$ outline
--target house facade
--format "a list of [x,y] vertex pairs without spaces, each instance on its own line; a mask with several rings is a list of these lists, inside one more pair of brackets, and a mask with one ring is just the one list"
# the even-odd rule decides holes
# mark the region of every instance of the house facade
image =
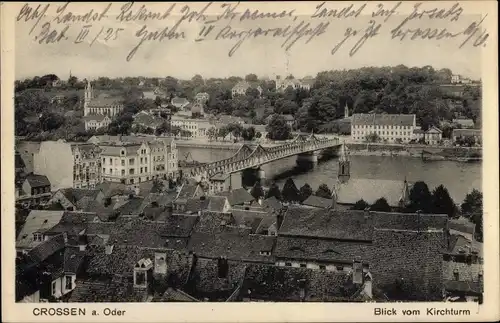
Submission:
[[361,142],[367,140],[367,136],[375,134],[380,140],[390,142],[398,142],[407,143],[413,139],[413,131],[417,128],[416,121],[416,115],[412,114],[407,115],[399,114],[353,114],[351,122],[351,140]]
[[[186,117],[177,115],[173,115],[170,121],[172,127],[178,127],[182,130],[191,132],[191,138],[206,138],[208,129],[212,127],[208,119],[190,118]],[[180,136],[180,134],[177,135]]]
[[258,90],[259,94],[259,96],[262,95],[263,90],[260,85],[249,83],[251,82],[244,81],[240,81],[231,89],[232,97],[235,97],[241,95],[245,95],[248,89],[250,88],[254,88]]
[[453,142],[458,142],[456,141],[460,138],[464,138],[469,137],[473,138],[476,143],[480,142],[482,137],[482,131],[479,129],[454,129],[452,132],[452,138]]
[[99,157],[100,149],[96,146],[92,144],[77,144],[69,143],[63,140],[56,141],[45,141],[40,144],[39,151],[34,154],[33,163],[34,173],[46,175],[52,186],[52,189],[57,190],[63,188],[92,188],[101,182],[100,169],[100,159]]
[[49,200],[51,196],[51,186],[50,182],[46,176],[33,174],[29,174],[25,179],[22,185],[20,195],[16,198],[16,202],[21,203],[27,206],[33,206],[43,204]]
[[174,141],[158,140],[149,142],[135,143],[120,142],[106,143],[101,144],[101,173],[103,181],[118,182],[123,184],[132,185],[152,180],[158,178],[174,177],[177,172],[177,151]]
[[85,126],[85,130],[87,131],[91,130],[95,130],[103,128],[107,128],[111,122],[111,120],[108,116],[104,115],[88,115],[84,117]]
[[276,87],[276,91],[279,92],[283,92],[289,87],[290,87],[295,90],[300,89],[306,90],[310,90],[311,86],[311,81],[307,80],[298,80],[294,78],[286,78],[284,79],[279,76],[277,76],[275,80]]

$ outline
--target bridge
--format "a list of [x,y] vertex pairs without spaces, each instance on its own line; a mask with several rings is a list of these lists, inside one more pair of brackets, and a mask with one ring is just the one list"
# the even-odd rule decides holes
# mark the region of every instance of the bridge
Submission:
[[255,168],[265,164],[295,155],[313,155],[316,151],[340,146],[339,138],[318,138],[313,134],[309,135],[299,135],[289,142],[280,146],[268,147],[264,147],[260,144],[253,148],[246,144],[242,145],[234,155],[228,158],[194,167],[189,170],[190,177],[200,177],[210,178],[217,174],[229,174],[238,172],[250,168]]

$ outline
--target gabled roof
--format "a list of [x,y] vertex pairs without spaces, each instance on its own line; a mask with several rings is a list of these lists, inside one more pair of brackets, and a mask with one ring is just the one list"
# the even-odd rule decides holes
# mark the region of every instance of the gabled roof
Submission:
[[240,298],[248,298],[258,300],[295,302],[300,301],[332,302],[333,301],[351,301],[360,287],[353,285],[347,273],[342,273],[322,271],[303,268],[282,267],[256,264],[251,264],[247,268],[240,294]]
[[52,228],[59,223],[65,211],[54,211],[36,210],[32,210],[27,217],[24,225],[22,229],[17,238],[16,245],[17,248],[32,248],[41,243],[33,240],[33,233],[38,232],[42,233]]
[[247,190],[243,188],[239,188],[239,189],[232,190],[229,192],[218,193],[221,195],[227,196],[229,202],[231,206],[237,205],[241,205],[247,202],[249,203],[255,200],[255,199]]
[[332,200],[330,199],[325,198],[313,195],[311,195],[301,204],[308,206],[309,206],[326,209],[332,206]]
[[147,290],[134,288],[132,283],[127,280],[116,281],[112,280],[105,280],[88,279],[84,280],[77,280],[75,289],[72,292],[68,301],[71,302],[82,302],[86,303],[93,302],[144,302],[147,298]]
[[87,197],[91,199],[96,199],[98,195],[101,191],[98,189],[81,189],[71,188],[67,188],[65,189],[61,189],[60,192],[72,203],[76,205],[82,199]]
[[284,219],[279,231],[280,235],[294,236],[313,237],[343,240],[350,240],[371,241],[373,232],[372,218],[365,216],[364,211],[347,210],[343,211],[339,210],[330,210],[310,208],[306,208],[298,206],[289,206],[284,216]]
[[28,266],[35,266],[41,263],[52,255],[56,252],[62,250],[65,246],[65,237],[61,234],[44,241],[39,244],[28,253],[27,258],[28,262]]
[[211,212],[223,212],[226,205],[227,200],[228,201],[227,197],[221,196],[211,196],[208,198],[209,204],[208,202],[207,210]]
[[28,176],[27,174],[26,180],[32,188],[36,188],[50,186],[51,184],[47,177],[43,175],[41,175],[29,174]]
[[398,207],[400,200],[403,196],[403,193],[405,189],[405,185],[404,181],[388,180],[372,179],[350,178],[348,181],[339,185],[336,192],[337,196],[337,203],[344,204],[353,204],[362,199],[371,205],[380,198],[385,197],[390,207]]
[[262,206],[265,208],[270,208],[276,210],[276,211],[281,209],[283,206],[281,202],[274,196],[271,197],[266,199],[262,201]]

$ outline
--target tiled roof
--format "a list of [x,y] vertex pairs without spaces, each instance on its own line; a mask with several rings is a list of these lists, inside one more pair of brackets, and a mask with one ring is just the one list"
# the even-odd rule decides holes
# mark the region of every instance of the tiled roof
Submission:
[[373,224],[375,228],[393,229],[400,230],[414,230],[418,231],[431,229],[446,230],[448,223],[448,215],[428,214],[407,213],[387,212],[371,212],[369,213],[373,218]]
[[275,218],[273,215],[266,212],[259,211],[243,210],[233,209],[231,212],[234,219],[234,224],[235,226],[251,228],[252,232],[256,232],[257,228],[264,218],[270,217],[274,219]]
[[142,289],[134,288],[132,283],[126,280],[118,281],[110,281],[112,280],[105,281],[93,280],[87,279],[89,280],[77,280],[75,289],[72,292],[68,302],[82,302],[86,303],[95,302],[144,302],[147,298],[147,289]]
[[272,216],[270,216],[262,218],[262,220],[255,231],[256,234],[267,234],[268,229],[273,225],[276,225],[277,220],[276,217]]
[[256,199],[244,188],[238,188],[240,189],[233,190],[229,192],[218,193],[224,195],[228,197],[228,200],[231,206],[237,205],[241,205],[247,202],[251,202]]
[[173,288],[168,288],[163,295],[156,297],[153,298],[152,302],[198,302],[200,301],[186,293],[181,290],[171,289]]
[[299,207],[299,206],[288,207],[288,209],[285,214],[283,222],[279,231],[280,234],[298,236],[311,236],[335,239],[357,240],[368,241],[372,240],[373,226],[371,217],[366,217],[364,211],[347,210],[343,211],[337,210],[329,210]]
[[462,125],[460,126],[470,127],[474,127],[474,121],[471,119],[453,119],[452,122],[455,123]]
[[278,236],[274,253],[277,258],[303,260],[317,261],[352,264],[355,259],[368,263],[371,258],[371,243],[367,243],[309,238],[284,237]]
[[83,263],[85,255],[85,253],[78,250],[78,248],[71,247],[67,247],[65,250],[64,255],[64,271],[68,273],[75,273],[75,274],[79,271],[80,267]]
[[143,111],[141,111],[134,116],[134,123],[149,127],[156,128],[162,125],[165,121],[163,118],[160,118],[149,114]]
[[404,126],[413,126],[415,121],[416,116],[413,114],[360,114],[352,114],[352,125],[381,125]]
[[75,212],[65,211],[59,223],[52,228],[46,231],[46,234],[57,234],[65,232],[71,235],[78,235],[82,231],[87,228],[87,224],[95,221],[97,217],[96,213],[80,212]]
[[451,234],[450,237],[450,241],[448,249],[448,253],[454,255],[468,255],[474,252],[476,252],[478,256],[482,257],[482,248],[475,245],[467,238],[461,235]]
[[373,235],[372,258],[370,262],[370,271],[375,278],[373,282],[375,288],[380,288],[387,291],[391,290],[391,286],[399,279],[404,281],[412,287],[405,292],[407,299],[426,301],[433,301],[442,300],[443,275],[442,270],[442,256],[447,247],[446,238],[446,233],[441,230],[415,231],[408,231],[392,229],[375,229]]
[[143,203],[144,199],[139,197],[135,197],[131,199],[128,199],[125,203],[120,206],[115,208],[115,211],[117,211],[122,215],[138,215],[142,212],[142,208],[141,207]]
[[405,186],[404,181],[369,179],[350,178],[347,182],[340,184],[336,192],[337,196],[337,203],[344,204],[353,204],[362,199],[366,201],[370,205],[380,198],[384,197],[392,208],[399,206],[399,201],[403,195],[403,190]]
[[226,205],[227,197],[221,196],[211,196],[208,198],[209,204],[208,202],[207,210],[210,212],[223,212]]
[[232,228],[228,228],[222,232],[211,234],[196,232],[192,235],[188,245],[188,250],[195,252],[198,257],[210,258],[214,259],[220,257],[225,257],[230,260],[234,260],[254,262],[272,262],[274,257],[260,254],[262,252],[272,252],[275,237],[271,236],[253,235],[249,234],[248,230],[244,230]]
[[332,206],[332,200],[330,199],[325,198],[313,195],[311,195],[301,204],[308,206],[309,206],[326,209]]
[[483,274],[483,265],[481,264],[473,263],[469,264],[460,262],[448,261],[443,261],[443,279],[448,280],[456,280],[455,274],[458,274],[458,280],[461,281],[476,282],[480,281],[480,274]]
[[29,174],[26,178],[26,179],[31,187],[33,188],[37,188],[41,187],[50,186],[51,184],[47,177],[43,175],[41,175]]
[[465,295],[476,294],[482,294],[483,290],[483,287],[481,283],[477,282],[467,281],[445,280],[444,283],[444,287],[447,292],[457,292],[461,294],[467,294]]
[[218,264],[218,260],[198,258],[193,271],[193,277],[190,281],[189,294],[201,300],[207,299],[210,301],[226,301],[236,289],[243,279],[246,267],[244,263],[232,261],[228,261],[228,269],[227,276],[222,278],[219,277]]
[[41,243],[33,240],[33,233],[38,232],[42,233],[50,229],[59,223],[65,211],[52,211],[36,210],[32,210],[27,217],[24,225],[22,229],[17,238],[16,247],[21,248],[32,248]]
[[480,129],[454,129],[452,133],[452,136],[464,136],[462,137],[471,136],[481,136],[482,134],[482,130]]
[[97,189],[101,190],[104,194],[105,197],[111,197],[117,195],[127,194],[132,191],[131,190],[127,188],[125,184],[118,183],[112,182],[104,182],[97,185],[96,188]]
[[176,274],[180,282],[186,282],[191,268],[192,260],[192,256],[170,249],[150,248],[139,246],[129,246],[115,245],[112,250],[111,254],[106,254],[105,252],[97,253],[90,259],[87,271],[92,275],[110,276],[117,275],[124,277],[132,277],[135,265],[138,261],[144,258],[148,258],[154,262],[155,258],[155,253],[161,253],[166,254],[167,269],[169,274]]
[[240,294],[240,298],[247,298],[259,300],[296,302],[299,301],[316,301],[320,302],[343,301],[349,301],[359,289],[350,282],[349,274],[314,270],[303,268],[296,268],[251,264],[247,268]]
[[42,242],[30,251],[27,256],[28,262],[28,266],[35,265],[39,264],[48,258],[56,252],[62,250],[65,246],[65,240],[63,235],[61,234]]
[[225,226],[234,222],[232,215],[230,213],[226,213],[212,212],[204,211],[199,218],[199,220],[196,224],[194,230],[195,232],[209,233],[207,234],[213,233],[220,232]]
[[82,199],[86,197],[88,197],[95,200],[100,191],[99,189],[89,190],[91,189],[83,189],[69,188],[65,188],[67,189],[62,189],[60,190],[63,194],[71,203],[76,204]]
[[266,199],[262,201],[262,206],[265,208],[270,208],[277,211],[281,209],[283,207],[282,203],[275,197],[273,196],[271,197]]
[[207,209],[209,203],[209,199],[205,198],[205,196],[202,197],[188,198],[186,202],[185,209],[186,213],[196,213],[196,214],[201,211],[203,211]]
[[177,107],[186,105],[190,103],[186,98],[175,97],[171,100],[171,104]]
[[181,189],[178,194],[176,199],[182,200],[186,200],[190,198],[194,198],[197,191],[197,189],[201,189],[198,184],[190,183],[186,183],[182,185]]
[[474,233],[475,229],[475,224],[465,219],[450,219],[449,222],[449,227],[450,229],[465,233],[472,234]]

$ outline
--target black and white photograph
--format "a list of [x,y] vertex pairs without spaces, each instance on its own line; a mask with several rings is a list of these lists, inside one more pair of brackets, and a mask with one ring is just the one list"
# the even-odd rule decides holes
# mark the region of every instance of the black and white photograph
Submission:
[[[37,303],[27,311],[31,319],[70,315],[97,315],[75,303],[291,303],[339,303],[374,304],[367,316],[380,319],[397,313],[402,320],[420,316],[432,319],[449,315],[466,319],[486,303],[496,302],[484,290],[499,279],[485,275],[486,229],[498,243],[498,228],[486,225],[485,216],[498,218],[498,209],[486,213],[482,198],[498,170],[483,178],[486,136],[496,137],[496,114],[486,115],[486,106],[498,111],[498,102],[485,96],[485,70],[497,73],[497,61],[485,61],[483,52],[497,47],[496,15],[484,1],[482,11],[466,2],[209,2],[9,3],[14,30],[11,90],[13,109],[13,184],[12,214],[2,214],[4,231],[13,231],[12,279],[7,280],[16,304]],[[438,305],[407,313],[392,309],[392,304],[434,302]],[[101,318],[117,320],[126,315],[127,306],[105,308]],[[63,314],[54,307],[72,303]]]

